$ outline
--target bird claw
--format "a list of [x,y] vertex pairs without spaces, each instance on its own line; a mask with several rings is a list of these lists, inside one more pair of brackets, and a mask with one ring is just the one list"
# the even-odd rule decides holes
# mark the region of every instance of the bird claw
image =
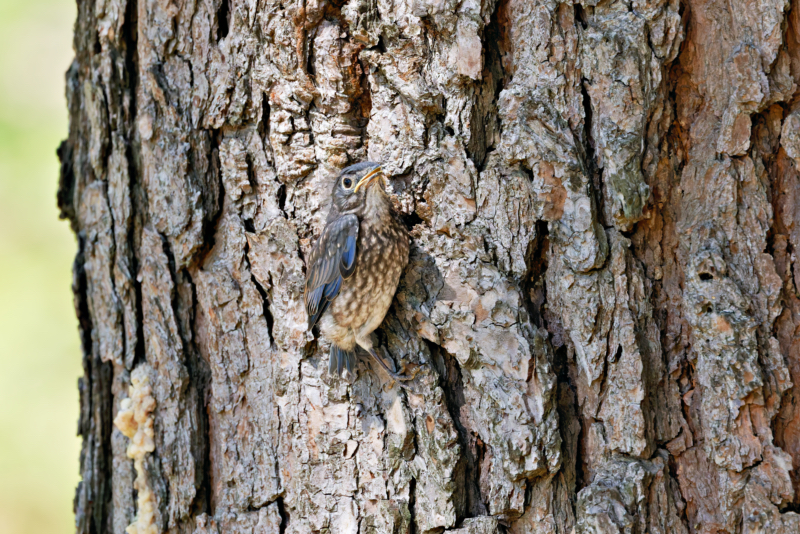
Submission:
[[411,370],[410,374],[407,373],[408,367],[404,366],[400,374],[396,378],[401,381],[409,381],[414,380],[419,373],[422,368],[418,365],[414,364],[410,364]]
[[419,371],[419,367],[415,368],[410,376],[398,373],[388,366],[382,358],[378,356],[374,349],[370,349],[369,352],[371,356],[375,359],[389,376],[402,387],[405,389],[413,390],[403,383],[414,380]]
[[406,382],[414,380],[415,376],[415,374],[410,376],[404,374],[388,372],[389,376],[398,382]]
[[411,376],[395,373],[388,373],[391,381],[386,384],[388,390],[396,385],[403,389],[416,395],[422,395],[422,392],[412,386],[410,382],[416,377],[418,370],[415,370]]

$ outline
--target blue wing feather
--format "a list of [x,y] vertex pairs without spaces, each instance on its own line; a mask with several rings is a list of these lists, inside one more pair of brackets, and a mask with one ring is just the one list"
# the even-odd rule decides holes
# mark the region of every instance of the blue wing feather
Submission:
[[328,222],[312,252],[308,267],[305,289],[305,297],[306,309],[309,317],[308,328],[312,328],[339,293],[344,279],[352,275],[356,267],[357,238],[359,226],[358,218],[352,214],[334,218]]
[[330,301],[334,299],[338,294],[342,284],[342,278],[340,275],[334,282],[326,284],[324,287],[325,288],[324,295],[326,299]]
[[325,286],[321,286],[310,292],[307,302],[307,309],[308,313],[313,314],[319,309],[320,302],[325,290]]
[[349,235],[346,240],[343,254],[342,255],[340,265],[340,273],[345,278],[349,278],[353,273],[355,269],[356,245],[356,235]]
[[323,298],[318,309],[314,312],[309,312],[308,329],[310,330],[316,323],[321,315],[325,312],[329,305],[331,301],[325,298]]

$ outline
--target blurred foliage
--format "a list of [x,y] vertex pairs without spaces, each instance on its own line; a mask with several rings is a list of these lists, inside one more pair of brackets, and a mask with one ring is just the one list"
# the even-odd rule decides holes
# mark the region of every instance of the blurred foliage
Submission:
[[59,220],[55,200],[59,165],[54,151],[67,133],[67,115],[64,94],[64,73],[72,60],[72,29],[76,8],[70,0],[0,0],[0,533],[17,534],[73,533],[72,500],[78,479],[79,440],[76,436],[78,412],[77,378],[81,374],[80,349],[71,293],[71,266],[76,246],[67,222]]

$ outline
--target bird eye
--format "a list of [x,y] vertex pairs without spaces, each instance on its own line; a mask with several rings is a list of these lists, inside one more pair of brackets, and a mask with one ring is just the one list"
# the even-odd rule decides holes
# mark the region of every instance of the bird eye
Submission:
[[348,189],[352,188],[353,184],[353,182],[351,178],[344,178],[344,179],[342,182],[343,186],[347,189]]

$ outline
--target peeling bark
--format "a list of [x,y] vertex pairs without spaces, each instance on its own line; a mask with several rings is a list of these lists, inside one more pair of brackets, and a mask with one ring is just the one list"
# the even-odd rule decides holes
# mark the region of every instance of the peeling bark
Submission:
[[[787,533],[800,531],[800,145],[800,1],[726,2],[719,0],[589,1],[269,0],[103,0],[79,3],[74,61],[66,77],[71,132],[58,151],[62,166],[57,202],[79,239],[73,286],[84,351],[79,431],[84,440],[75,506],[77,532],[221,534],[362,533]],[[384,162],[396,204],[413,237],[411,256],[391,311],[376,335],[381,347],[402,369],[419,371],[410,391],[397,389],[365,359],[352,386],[326,374],[328,343],[307,329],[302,296],[307,255],[326,218],[331,183],[340,168],[365,159]]]

